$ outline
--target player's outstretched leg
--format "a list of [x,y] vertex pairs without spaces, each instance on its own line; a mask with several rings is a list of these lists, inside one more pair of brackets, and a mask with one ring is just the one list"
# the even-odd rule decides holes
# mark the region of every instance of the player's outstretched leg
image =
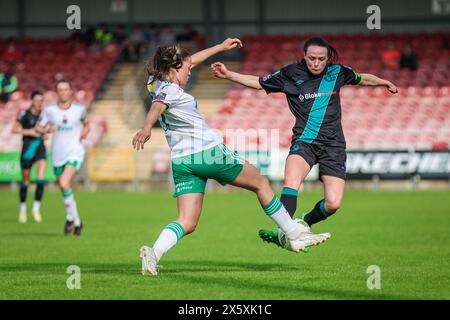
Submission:
[[45,181],[41,179],[36,179],[36,184],[35,199],[33,204],[32,213],[34,220],[38,223],[42,222],[42,217],[40,211],[41,202],[44,191],[44,187]]
[[36,184],[35,197],[33,205],[32,213],[34,220],[38,223],[42,222],[42,218],[40,210],[41,203],[43,196],[44,192],[45,182],[46,161],[45,159],[41,159],[36,162],[36,166],[37,176]]
[[58,179],[58,183],[64,199],[64,204],[66,211],[66,223],[64,229],[64,233],[68,234],[72,232],[74,236],[80,236],[83,228],[78,212],[76,203],[73,192],[70,186],[72,179],[77,171],[77,167],[70,165],[66,165]]
[[[292,218],[295,213],[297,206],[297,201],[298,191],[292,188],[284,187],[282,191],[280,200]],[[280,229],[276,228],[271,230],[265,229],[260,229],[258,233],[259,236],[263,241],[276,244],[278,246],[283,247],[279,240],[279,230]],[[307,248],[304,252],[308,252]]]
[[178,219],[168,224],[162,231],[152,247],[143,245],[140,249],[140,256],[142,263],[142,275],[157,275],[160,267],[158,264],[164,254],[168,252],[172,248],[185,236],[195,231],[199,219],[203,203],[203,193],[188,193],[184,194],[178,195],[177,199],[179,215]]
[[27,221],[27,214],[26,199],[28,187],[28,184],[22,182],[20,185],[20,189],[19,193],[20,197],[20,204],[19,217],[18,221],[21,223],[26,223]]
[[177,244],[185,234],[184,227],[177,221],[173,221],[166,226],[162,231],[153,246],[154,247],[145,246],[145,245],[140,248],[140,256],[142,263],[142,275],[158,275],[158,263],[164,254]]
[[[286,245],[286,241],[284,233],[278,228],[270,230],[264,229],[260,229],[258,234],[260,238],[264,241],[269,243],[273,243],[278,246],[284,248]],[[307,233],[313,234],[308,224],[303,220],[304,213],[301,218],[293,219],[298,223],[304,226]],[[317,245],[325,241],[331,237],[331,233],[321,233],[319,234],[315,234],[319,237],[319,241],[314,245]],[[306,253],[310,251],[310,247],[308,247],[302,251]]]
[[[280,199],[286,209],[293,218],[297,208],[298,192],[301,184],[311,169],[310,165],[300,154],[292,153],[287,157],[285,166],[284,181],[284,186],[282,190]],[[272,230],[262,229],[258,233],[261,239],[267,242],[275,244],[279,246],[284,246],[280,241],[280,233],[278,228]]]
[[304,251],[307,247],[321,243],[328,239],[330,235],[316,235],[310,232],[308,227],[293,220],[279,199],[275,196],[267,179],[261,175],[259,171],[252,165],[246,162],[240,175],[230,184],[250,190],[256,193],[259,201],[265,212],[279,227],[285,240],[283,248],[297,252]]

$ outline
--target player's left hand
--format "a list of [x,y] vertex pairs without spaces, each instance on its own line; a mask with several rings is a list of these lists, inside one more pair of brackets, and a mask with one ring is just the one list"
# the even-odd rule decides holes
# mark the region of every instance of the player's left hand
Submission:
[[387,88],[390,92],[394,94],[398,93],[398,89],[395,85],[390,82],[387,83]]
[[236,48],[236,47],[241,48],[243,47],[241,40],[237,38],[227,38],[227,39],[223,41],[221,45],[224,52],[225,51],[230,50]]
[[219,78],[226,79],[228,70],[224,64],[219,62],[216,62],[211,65],[211,69],[212,69],[214,75]]
[[49,126],[48,124],[45,130],[45,133],[52,134],[55,132],[55,126],[53,124],[49,124]]

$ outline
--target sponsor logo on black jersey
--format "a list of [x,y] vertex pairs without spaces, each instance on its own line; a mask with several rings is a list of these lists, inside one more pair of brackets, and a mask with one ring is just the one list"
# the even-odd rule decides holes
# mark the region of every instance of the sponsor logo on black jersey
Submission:
[[336,91],[331,91],[333,92],[327,92],[315,93],[317,92],[309,93],[301,94],[300,93],[299,98],[302,103],[303,101],[319,97],[328,95],[332,95],[336,94]]

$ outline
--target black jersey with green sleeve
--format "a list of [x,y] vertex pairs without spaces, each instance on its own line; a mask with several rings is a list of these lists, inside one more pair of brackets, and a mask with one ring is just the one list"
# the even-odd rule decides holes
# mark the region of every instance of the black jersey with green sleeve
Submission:
[[313,75],[308,69],[304,60],[300,62],[288,65],[273,73],[259,79],[262,88],[268,93],[277,92],[281,92],[285,93],[287,98],[289,107],[296,119],[295,125],[293,128],[293,136],[292,141],[300,141],[312,144],[318,144],[345,147],[345,141],[341,121],[341,107],[339,93],[341,87],[347,84],[356,85],[360,83],[362,79],[361,75],[353,70],[349,67],[339,64],[328,64],[320,75]]
[[[29,110],[20,113],[16,121],[20,123],[21,127],[24,129],[31,129],[35,127],[38,121],[40,114],[35,115]],[[25,144],[37,139],[35,137],[23,135],[23,141]],[[38,139],[42,140],[41,138]]]
[[[16,121],[19,122],[23,129],[31,129],[35,127],[39,118],[40,114],[34,115],[30,110],[26,110],[28,111],[21,112],[18,117]],[[43,140],[41,136],[35,137],[23,135],[23,142],[22,149],[26,151],[27,149],[37,150],[41,144],[43,148]]]

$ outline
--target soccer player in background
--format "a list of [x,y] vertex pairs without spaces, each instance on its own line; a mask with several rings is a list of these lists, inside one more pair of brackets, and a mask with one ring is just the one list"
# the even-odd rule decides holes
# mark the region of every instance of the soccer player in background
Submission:
[[31,107],[27,110],[21,113],[17,119],[12,129],[12,133],[23,135],[23,140],[20,163],[22,174],[22,179],[19,192],[20,200],[19,223],[27,223],[27,208],[26,201],[28,188],[30,181],[30,172],[33,165],[36,164],[36,182],[35,199],[33,204],[32,213],[35,222],[40,223],[42,219],[40,212],[41,201],[44,193],[44,189],[46,166],[46,150],[42,134],[36,132],[35,127],[41,113],[43,104],[43,96],[41,92],[37,91],[33,91],[31,95],[32,103]]
[[58,184],[64,199],[64,203],[66,211],[66,223],[64,229],[65,234],[73,232],[73,236],[80,236],[83,226],[78,213],[77,206],[71,187],[72,179],[79,170],[84,159],[85,153],[81,140],[87,137],[89,130],[89,124],[87,120],[87,111],[85,106],[72,101],[73,90],[69,81],[61,80],[56,83],[56,89],[58,97],[58,101],[46,107],[43,111],[36,127],[37,131],[43,133],[53,133],[52,144],[52,158],[55,175],[57,176]]
[[214,179],[223,185],[229,184],[255,192],[266,214],[285,232],[288,244],[287,249],[298,252],[309,246],[319,244],[331,236],[327,233],[315,235],[310,232],[309,227],[292,219],[272,190],[268,181],[253,165],[243,161],[236,152],[231,152],[223,143],[223,137],[208,127],[198,110],[196,99],[181,88],[187,84],[190,74],[190,70],[215,54],[242,46],[240,39],[227,39],[223,43],[198,52],[192,56],[185,50],[176,45],[166,45],[158,48],[153,59],[153,64],[148,66],[149,72],[148,87],[152,100],[152,105],[148,113],[144,126],[134,137],[132,143],[135,149],[140,150],[151,137],[151,130],[158,118],[165,133],[172,155],[172,168],[179,215],[178,220],[168,224],[163,230],[152,247],[142,246],[140,250],[140,256],[142,260],[142,274],[147,275],[158,275],[157,264],[161,257],[177,243],[184,236],[194,231],[200,217],[207,179]]
[[[211,68],[216,77],[226,79],[259,90],[264,89],[268,94],[274,92],[282,92],[286,95],[289,107],[296,119],[289,155],[286,160],[284,185],[281,197],[281,201],[288,212],[293,217],[297,207],[298,191],[302,182],[315,164],[319,163],[319,176],[324,185],[324,198],[318,201],[312,210],[301,218],[310,226],[326,219],[339,209],[344,194],[346,162],[346,145],[341,122],[340,88],[345,85],[376,86],[384,87],[390,92],[395,94],[399,91],[396,86],[387,80],[381,79],[371,74],[361,74],[342,64],[337,64],[337,52],[329,43],[320,38],[311,38],[304,43],[304,59],[297,63],[290,64],[271,74],[261,78],[253,75],[245,75],[230,71],[221,63],[212,63]],[[259,235],[263,240],[279,244],[278,230],[260,230]]]

